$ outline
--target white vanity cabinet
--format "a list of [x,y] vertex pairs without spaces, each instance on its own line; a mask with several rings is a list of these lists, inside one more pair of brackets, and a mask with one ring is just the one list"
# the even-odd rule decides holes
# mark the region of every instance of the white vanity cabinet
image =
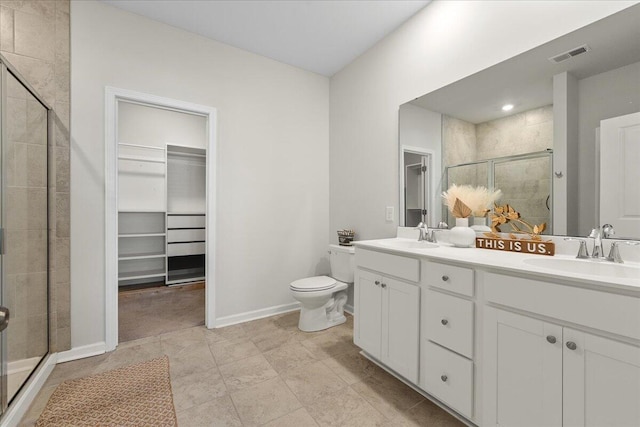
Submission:
[[[412,383],[418,383],[419,325],[420,288],[417,284],[391,277],[391,273],[402,278],[417,279],[419,275],[419,260],[358,249],[356,249],[356,266],[354,290],[355,307],[354,342],[366,352]],[[380,270],[372,272],[372,268]]]
[[[501,307],[486,306],[484,312],[484,331],[483,338],[484,354],[483,425],[578,426],[640,426],[640,346],[631,344],[639,338],[636,333],[640,316],[640,298],[504,275],[485,273],[484,278],[487,303]],[[615,321],[625,319],[624,324]]]
[[475,303],[473,299],[474,293],[474,269],[437,262],[422,260],[421,331],[420,387],[471,420],[474,414],[474,347]]

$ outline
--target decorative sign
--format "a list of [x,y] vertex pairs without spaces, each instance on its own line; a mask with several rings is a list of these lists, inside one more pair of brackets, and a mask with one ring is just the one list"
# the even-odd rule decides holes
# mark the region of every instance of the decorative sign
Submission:
[[498,238],[476,237],[476,247],[479,248],[523,253],[554,256],[555,252],[555,244],[549,241],[521,240]]

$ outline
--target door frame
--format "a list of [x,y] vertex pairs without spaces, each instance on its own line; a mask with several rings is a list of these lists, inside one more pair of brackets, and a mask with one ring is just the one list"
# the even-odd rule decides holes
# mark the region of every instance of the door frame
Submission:
[[434,199],[435,190],[434,185],[433,161],[435,154],[434,150],[425,148],[406,145],[401,145],[399,156],[399,196],[399,226],[405,227],[405,195],[404,191],[405,181],[405,171],[404,154],[409,153],[418,154],[427,157],[428,188],[426,188],[427,198],[426,203],[429,208],[427,213],[431,227],[436,225],[436,219]]
[[118,101],[127,101],[184,113],[202,116],[207,119],[207,133],[208,137],[206,165],[206,237],[205,324],[207,328],[214,328],[216,323],[215,311],[215,259],[216,237],[216,184],[217,110],[213,107],[172,99],[135,91],[107,86],[105,90],[105,259],[105,348],[107,352],[115,349],[118,344],[118,197],[118,152],[117,137],[118,115]]

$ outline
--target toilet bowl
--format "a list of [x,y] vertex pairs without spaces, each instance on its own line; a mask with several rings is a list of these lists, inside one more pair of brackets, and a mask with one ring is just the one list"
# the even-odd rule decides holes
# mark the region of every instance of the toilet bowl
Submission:
[[353,282],[354,266],[354,247],[331,245],[329,250],[332,276],[315,276],[294,281],[290,285],[291,294],[301,305],[300,317],[298,326],[300,330],[307,332],[320,331],[343,323],[347,320],[344,315],[344,306],[347,301],[347,287]]

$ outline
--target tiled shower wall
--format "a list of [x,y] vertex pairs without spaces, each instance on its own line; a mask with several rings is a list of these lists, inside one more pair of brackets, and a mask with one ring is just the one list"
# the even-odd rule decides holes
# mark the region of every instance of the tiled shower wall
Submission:
[[[482,160],[542,151],[553,147],[553,106],[549,105],[491,121],[475,124],[449,116],[443,115],[443,159],[446,166]],[[548,206],[551,188],[551,182],[549,174],[549,159],[542,158],[497,164],[495,186],[504,192],[500,202],[512,204],[528,222],[536,224],[551,222]],[[449,170],[449,183],[463,183],[473,185],[487,185],[487,168],[482,164],[457,167]]]
[[0,0],[0,52],[54,110],[53,133],[49,148],[49,225],[50,231],[49,254],[50,284],[50,348],[52,352],[67,350],[70,346],[70,267],[69,248],[70,234],[69,183],[70,75],[69,0],[26,0],[18,1]]

